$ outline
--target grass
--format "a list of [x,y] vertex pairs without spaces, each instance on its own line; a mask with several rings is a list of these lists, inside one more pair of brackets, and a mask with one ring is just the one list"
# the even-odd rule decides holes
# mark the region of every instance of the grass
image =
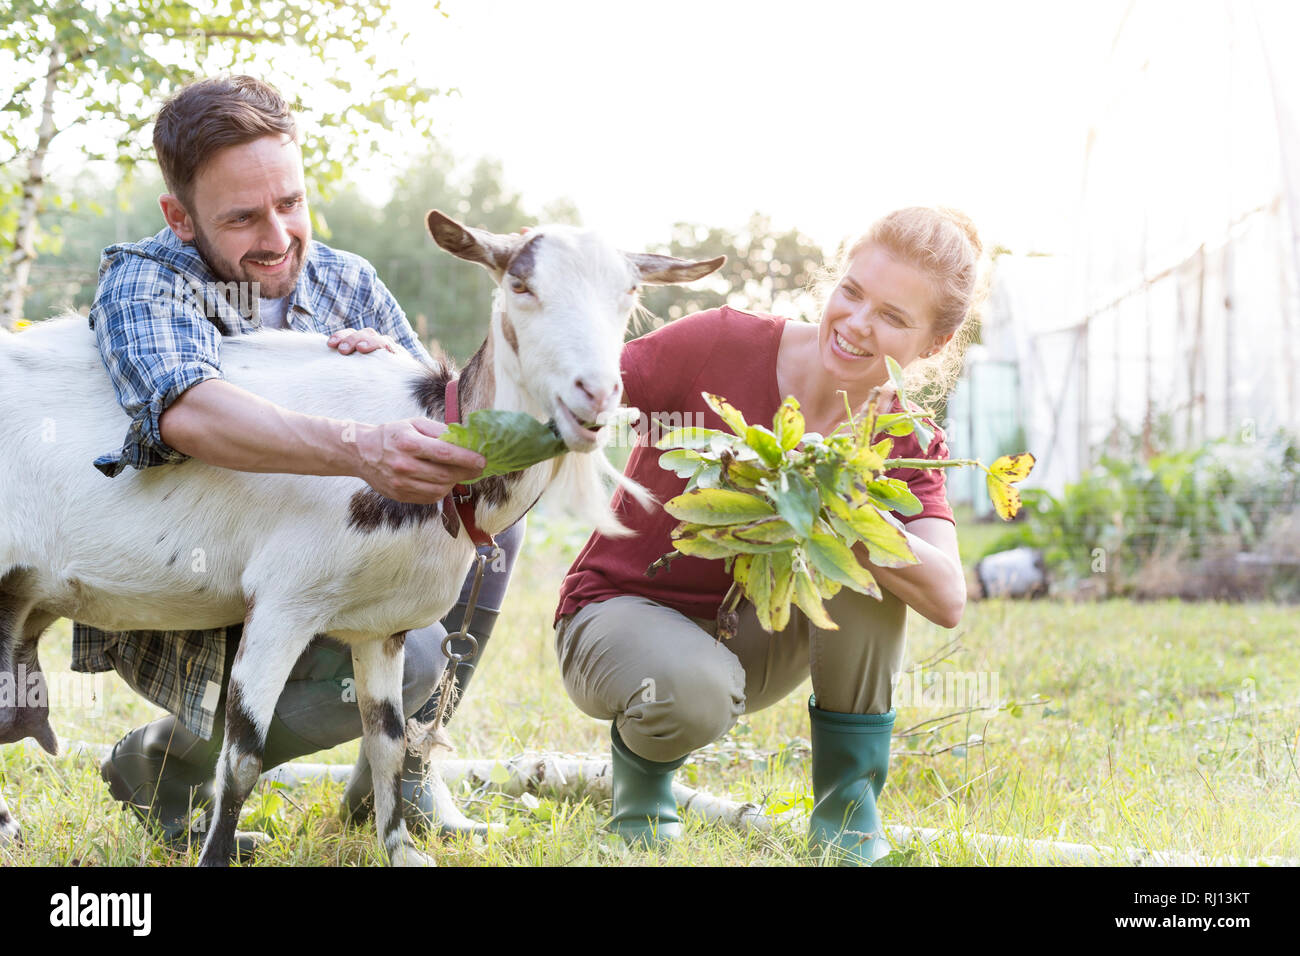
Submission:
[[[970,604],[960,628],[946,632],[913,615],[909,635],[909,661],[924,662],[955,638],[958,645],[919,673],[984,673],[1004,706],[926,725],[895,743],[895,757],[880,807],[887,823],[940,829],[944,836],[927,847],[902,848],[895,861],[903,865],[1012,865],[1041,862],[1020,845],[993,851],[970,839],[972,833],[1249,858],[1300,856],[1300,644],[1293,606],[1117,602],[1087,604],[990,601]],[[561,521],[535,519],[506,610],[451,731],[462,755],[507,757],[527,749],[607,756],[607,724],[585,717],[566,697],[553,653],[551,622],[558,585],[582,537]],[[430,839],[431,849],[443,865],[788,865],[802,862],[803,827],[785,827],[768,836],[738,832],[688,816],[684,841],[664,851],[628,850],[599,828],[609,808],[588,799],[527,806],[506,796],[488,794],[465,803],[469,814],[509,824],[505,837]],[[184,865],[198,858],[163,851],[110,799],[90,757],[49,757],[12,746],[0,752],[0,787],[26,830],[25,846],[0,850],[0,863],[16,865]],[[779,705],[744,718],[725,738],[698,752],[682,771],[686,782],[716,794],[767,804],[810,794],[806,686]],[[322,784],[289,790],[262,784],[245,809],[274,838],[257,865],[372,865],[380,863],[373,826],[342,829],[335,816],[342,785]],[[160,713],[109,674],[92,706],[56,709],[52,716],[61,738],[109,742]],[[925,706],[925,698],[899,690],[899,731],[956,708]],[[62,621],[43,646],[47,671],[67,671],[70,631]],[[358,748],[354,742],[308,759],[350,763]]]

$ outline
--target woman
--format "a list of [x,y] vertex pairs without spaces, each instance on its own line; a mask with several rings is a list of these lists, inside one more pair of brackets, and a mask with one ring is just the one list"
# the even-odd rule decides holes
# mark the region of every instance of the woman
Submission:
[[[783,699],[811,674],[814,693],[809,703],[815,805],[811,818],[811,842],[848,863],[872,862],[889,852],[875,805],[887,773],[892,722],[891,684],[903,661],[907,606],[944,627],[956,627],[964,610],[965,586],[942,470],[898,469],[889,475],[905,480],[924,508],[911,518],[898,515],[920,564],[898,569],[877,568],[857,549],[884,591],[879,601],[844,587],[826,606],[839,631],[821,631],[794,607],[788,628],[772,636],[760,630],[752,606],[742,612],[739,634],[727,642],[716,641],[715,614],[731,582],[721,561],[682,557],[650,579],[644,570],[672,546],[669,532],[677,522],[657,505],[648,514],[620,491],[614,502],[620,519],[639,535],[617,541],[593,534],[564,581],[557,616],[556,647],[567,691],[582,711],[612,722],[614,813],[610,826],[631,842],[674,839],[681,831],[671,788],[673,773],[692,751],[724,735],[742,713],[759,710]],[[622,362],[626,401],[649,415],[690,415],[682,421],[725,427],[700,397],[702,390],[724,396],[752,422],[770,421],[784,395],[795,395],[809,430],[827,434],[846,418],[844,391],[856,415],[888,378],[885,355],[894,357],[914,381],[928,365],[931,378],[949,387],[959,356],[948,345],[973,309],[980,244],[970,221],[956,212],[915,207],[896,211],[873,225],[849,250],[817,326],[722,308],[682,318],[627,345]],[[626,469],[662,502],[682,492],[686,481],[659,467],[653,442],[641,438]],[[924,451],[912,436],[894,440],[894,457],[948,458],[941,431]]]

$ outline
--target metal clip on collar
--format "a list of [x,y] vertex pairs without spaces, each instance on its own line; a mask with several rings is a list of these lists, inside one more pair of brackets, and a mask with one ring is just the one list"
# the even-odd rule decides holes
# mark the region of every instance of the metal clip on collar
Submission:
[[[438,688],[438,704],[434,719],[435,728],[441,728],[453,694],[457,665],[471,661],[476,657],[479,647],[478,641],[468,630],[476,610],[484,572],[489,556],[478,552],[475,558],[474,579],[459,631],[445,636],[441,644],[441,651],[448,661]],[[470,642],[470,649],[464,653],[453,651],[451,642],[458,639]],[[490,554],[491,560],[496,561],[502,554],[500,547],[494,545]]]

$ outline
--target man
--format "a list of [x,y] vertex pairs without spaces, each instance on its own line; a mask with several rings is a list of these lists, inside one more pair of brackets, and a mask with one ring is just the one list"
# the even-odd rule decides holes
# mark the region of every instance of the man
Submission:
[[[329,333],[328,345],[344,354],[403,349],[425,362],[430,360],[396,301],[364,260],[312,240],[296,124],[287,104],[275,90],[249,76],[204,79],[183,89],[164,105],[155,124],[154,146],[168,191],[159,200],[167,227],[149,239],[106,248],[90,317],[104,362],[131,422],[123,448],[94,462],[107,475],[192,459],[240,471],[359,477],[389,499],[436,504],[459,482],[478,476],[485,464],[481,456],[437,439],[446,426],[425,418],[383,423],[345,422],[291,412],[224,381],[220,364],[220,338],[270,327]],[[115,797],[160,826],[167,843],[182,848],[206,826],[207,809],[194,824],[194,810],[209,806],[223,729],[225,685],[242,626],[213,631],[103,633],[79,624],[74,626],[73,669],[83,671],[116,670],[132,688],[174,714],[133,731],[116,744],[101,771]],[[351,654],[341,643],[318,637],[293,669],[267,735],[265,768],[361,736],[360,716],[350,693]],[[432,693],[446,660],[439,647],[446,631],[438,624],[408,633],[403,695],[406,714],[432,714]],[[481,644],[491,630],[523,530],[505,536],[505,551],[484,583],[483,614],[470,623]],[[433,801],[412,758],[403,773],[404,814],[412,827],[434,821]],[[349,817],[366,810],[370,774],[362,758],[344,801]],[[243,834],[239,850],[250,852],[256,838]],[[447,620],[458,627],[463,604]]]

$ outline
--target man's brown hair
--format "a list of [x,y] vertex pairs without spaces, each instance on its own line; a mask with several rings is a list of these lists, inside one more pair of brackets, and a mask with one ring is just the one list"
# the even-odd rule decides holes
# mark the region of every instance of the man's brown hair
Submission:
[[192,184],[204,165],[222,148],[246,144],[267,135],[287,135],[292,141],[297,139],[297,127],[288,103],[275,89],[251,76],[235,75],[203,79],[183,87],[164,104],[155,123],[153,141],[156,155],[169,191],[192,213]]

